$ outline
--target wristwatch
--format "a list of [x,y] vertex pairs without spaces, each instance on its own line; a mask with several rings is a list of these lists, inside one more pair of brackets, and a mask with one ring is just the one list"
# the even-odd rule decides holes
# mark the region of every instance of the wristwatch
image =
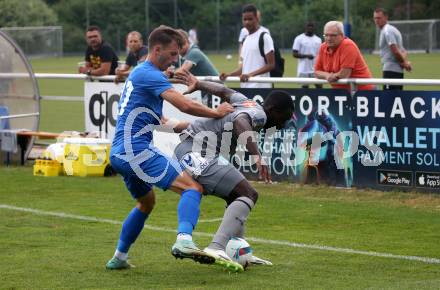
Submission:
[[90,68],[89,68],[86,73],[86,74],[90,76],[91,74],[92,69]]

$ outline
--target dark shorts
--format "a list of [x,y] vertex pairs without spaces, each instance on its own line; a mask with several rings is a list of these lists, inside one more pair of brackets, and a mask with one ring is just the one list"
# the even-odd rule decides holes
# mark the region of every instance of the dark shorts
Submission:
[[203,186],[204,190],[203,194],[217,196],[221,198],[227,198],[232,192],[235,187],[245,178],[240,171],[239,171],[223,157],[219,156],[213,158],[209,160],[201,156],[201,154],[197,152],[192,152],[192,141],[185,140],[178,145],[174,151],[176,157],[184,169],[199,183]]
[[[396,79],[402,79],[404,78],[404,74],[402,73],[391,71],[383,71],[383,78]],[[383,90],[403,90],[403,86],[401,85],[391,85],[387,84],[383,86]]]

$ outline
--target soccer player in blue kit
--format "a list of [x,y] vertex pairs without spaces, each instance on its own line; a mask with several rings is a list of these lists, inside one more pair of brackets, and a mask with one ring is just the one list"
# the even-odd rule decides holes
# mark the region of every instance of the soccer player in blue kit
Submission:
[[146,62],[136,67],[129,76],[124,86],[118,108],[118,118],[110,156],[111,165],[123,178],[127,188],[137,203],[124,221],[115,253],[106,265],[106,269],[126,269],[131,267],[127,260],[129,248],[135,241],[144,227],[144,223],[154,208],[155,200],[154,185],[164,190],[169,189],[181,195],[177,210],[178,214],[178,234],[176,242],[172,248],[172,254],[177,258],[189,258],[201,263],[211,264],[216,262],[216,258],[197,248],[192,239],[192,232],[198,220],[202,186],[193,180],[191,176],[183,170],[178,162],[166,156],[153,145],[153,130],[158,126],[168,122],[162,115],[163,100],[167,101],[183,112],[197,116],[215,118],[221,118],[234,110],[230,104],[224,103],[216,109],[212,109],[185,97],[174,89],[163,72],[169,67],[171,63],[176,62],[179,54],[179,48],[183,42],[182,38],[179,32],[167,26],[160,26],[152,31],[148,39],[149,53]]

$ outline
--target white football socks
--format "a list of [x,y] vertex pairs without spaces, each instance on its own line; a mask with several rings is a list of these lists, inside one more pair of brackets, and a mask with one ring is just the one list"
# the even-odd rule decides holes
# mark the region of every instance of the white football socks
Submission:
[[124,253],[119,251],[120,250],[116,250],[114,254],[114,257],[118,258],[120,260],[126,261],[128,258],[128,253]]
[[179,233],[177,236],[177,240],[185,240],[192,241],[192,235],[190,235],[186,233]]

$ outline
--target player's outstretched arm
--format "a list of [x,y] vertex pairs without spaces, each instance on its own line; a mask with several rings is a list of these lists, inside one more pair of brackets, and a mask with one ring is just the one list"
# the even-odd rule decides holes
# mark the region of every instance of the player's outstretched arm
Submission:
[[196,80],[198,79],[186,70],[181,70],[175,74],[175,78],[179,80],[184,84],[188,86],[188,90],[183,94],[188,94],[193,92],[197,90],[201,90],[210,93],[219,97],[226,102],[230,102],[230,96],[237,92],[229,88],[222,84],[214,82],[202,81]]
[[[243,136],[246,138],[246,148],[251,155],[255,158],[256,163],[259,173],[259,177],[267,183],[272,182],[269,169],[267,165],[263,164],[261,155],[259,151],[257,143],[251,136],[251,134],[255,133],[252,128],[251,121],[248,115],[243,113],[237,116],[234,122],[233,129],[236,136]],[[239,141],[243,140],[239,137]]]
[[230,102],[230,98],[236,91],[227,87],[222,84],[214,82],[204,81],[198,81],[197,87],[198,89],[199,90],[208,92],[221,98],[223,101]]
[[190,123],[186,121],[181,121],[174,118],[168,118],[164,116],[162,116],[161,121],[161,125],[156,127],[155,129],[159,131],[168,132],[180,133],[188,127]]
[[235,110],[229,103],[223,103],[219,105],[216,109],[212,109],[200,103],[187,98],[173,88],[170,88],[161,94],[162,98],[167,101],[173,105],[178,109],[183,112],[188,114],[201,117],[216,118],[221,118]]

